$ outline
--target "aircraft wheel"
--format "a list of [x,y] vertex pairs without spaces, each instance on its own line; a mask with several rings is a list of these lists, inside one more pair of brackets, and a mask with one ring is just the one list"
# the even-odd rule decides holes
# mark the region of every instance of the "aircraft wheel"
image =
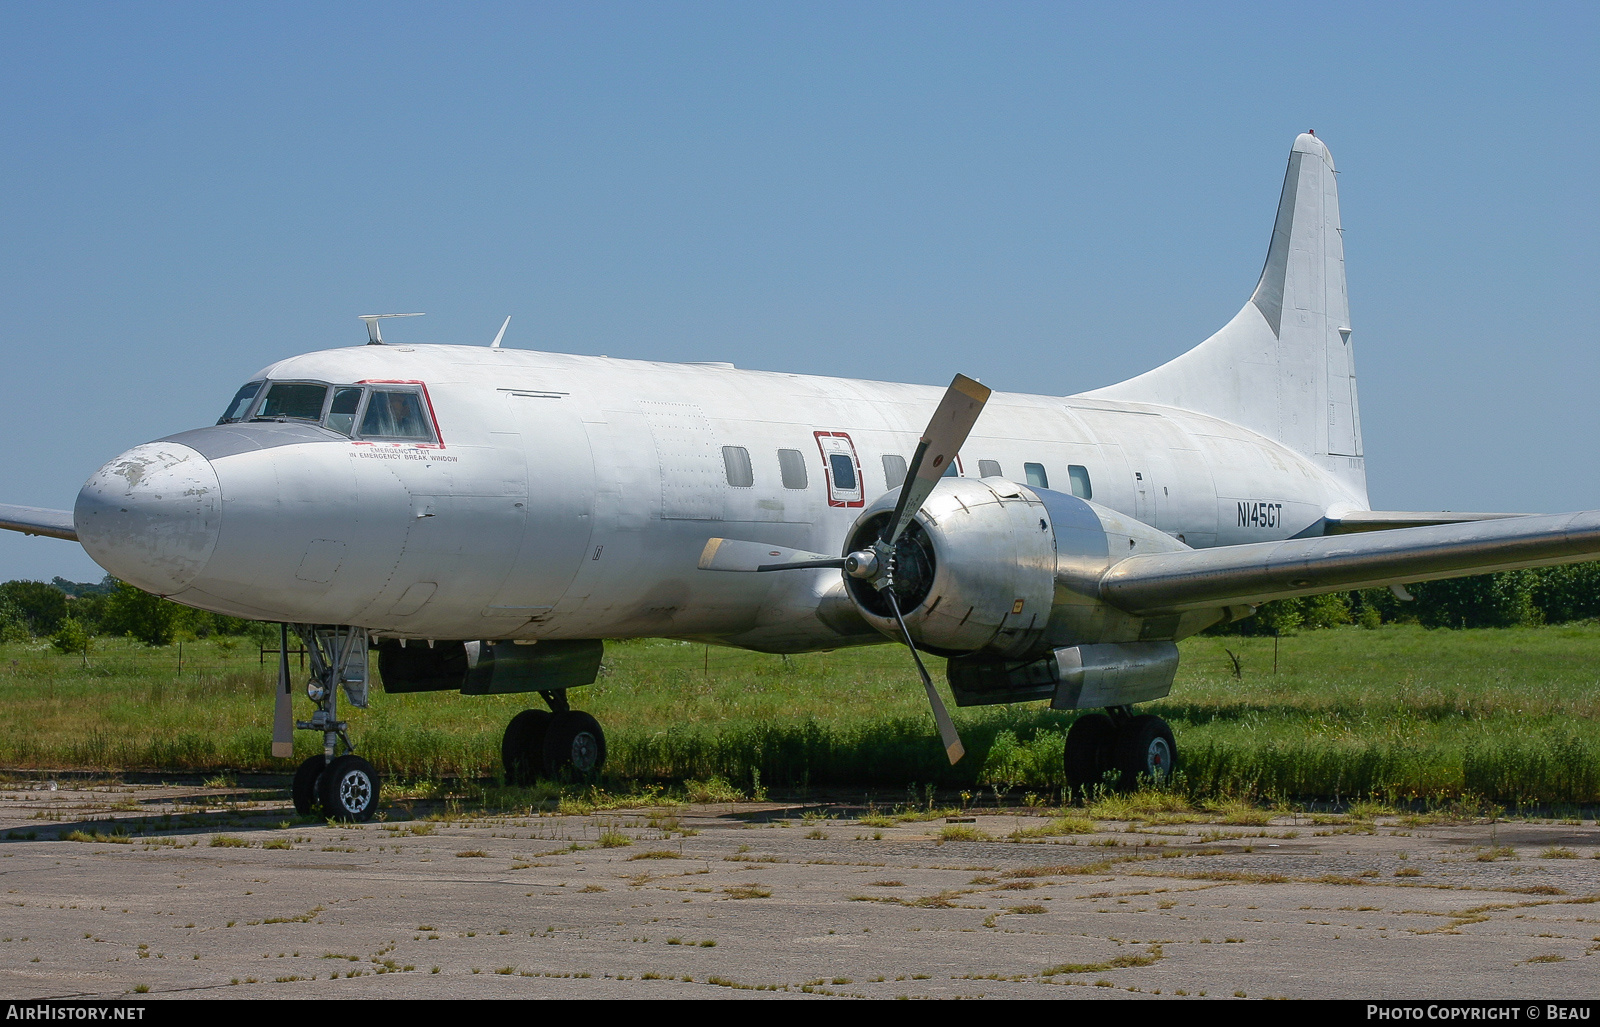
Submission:
[[1118,732],[1111,718],[1103,713],[1082,714],[1074,721],[1067,732],[1064,755],[1064,767],[1069,796],[1087,793],[1103,783],[1107,772],[1112,770]]
[[549,711],[531,709],[520,712],[508,724],[502,740],[502,759],[506,784],[514,786],[526,786],[535,783],[543,764],[545,739],[553,716]]
[[292,800],[297,814],[304,816],[315,812],[318,802],[318,779],[326,767],[325,757],[320,753],[303,761],[296,770],[293,777],[291,789]]
[[379,781],[377,773],[370,763],[359,756],[345,755],[332,761],[322,775],[318,787],[324,812],[331,818],[347,821],[369,821],[377,810],[379,799]]
[[568,711],[553,715],[544,741],[543,758],[543,769],[546,776],[557,781],[592,781],[597,778],[605,760],[606,748],[603,732],[595,719],[588,714],[578,711]]
[[1138,787],[1144,781],[1159,786],[1166,783],[1176,767],[1177,751],[1172,731],[1165,721],[1155,715],[1142,715],[1129,720],[1118,733],[1116,751],[1116,769],[1120,772],[1122,789],[1130,791]]

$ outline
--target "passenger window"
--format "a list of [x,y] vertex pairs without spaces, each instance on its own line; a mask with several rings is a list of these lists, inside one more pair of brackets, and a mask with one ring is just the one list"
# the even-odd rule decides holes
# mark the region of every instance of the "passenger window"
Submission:
[[254,381],[247,384],[239,389],[223,416],[217,423],[222,424],[242,420],[247,410],[258,394],[265,383],[261,381]]
[[418,441],[432,441],[433,436],[423,411],[421,396],[414,392],[373,391],[361,424],[361,435],[365,437],[400,439]]
[[333,398],[325,424],[329,428],[344,435],[349,436],[353,434],[355,417],[359,407],[363,392],[361,388],[345,387],[335,389]]
[[1069,472],[1072,495],[1087,500],[1092,499],[1092,488],[1089,473],[1085,466],[1078,465],[1069,465]]
[[804,457],[800,451],[791,449],[779,449],[778,454],[782,484],[784,488],[798,490],[807,488],[808,480]]
[[1048,477],[1043,464],[1029,462],[1024,465],[1027,483],[1030,487],[1039,488],[1049,488]]
[[323,406],[330,388],[326,385],[303,383],[279,383],[271,386],[266,398],[254,419],[284,418],[320,421],[323,415]]
[[979,473],[980,477],[999,477],[1003,475],[1000,463],[994,460],[979,460]]
[[728,485],[736,487],[753,487],[753,471],[750,457],[746,447],[724,446],[722,448]]
[[904,484],[907,472],[907,462],[903,457],[893,454],[887,454],[882,457],[882,463],[887,485],[890,489],[902,486]]
[[847,454],[835,453],[829,456],[830,463],[833,475],[833,485],[836,490],[842,492],[854,492],[857,488],[856,477],[854,463]]

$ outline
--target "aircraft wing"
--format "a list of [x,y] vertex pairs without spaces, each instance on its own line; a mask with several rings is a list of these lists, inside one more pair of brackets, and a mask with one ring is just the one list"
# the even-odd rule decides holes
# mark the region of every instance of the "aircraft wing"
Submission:
[[1408,583],[1523,568],[1600,559],[1600,510],[1556,515],[1536,515],[1192,550],[1130,557],[1112,566],[1100,579],[1100,597],[1131,614],[1152,614],[1267,601],[1333,591]]
[[1321,523],[1322,535],[1333,535],[1423,526],[1428,526],[1529,516],[1528,514],[1437,511],[1353,511],[1348,513],[1325,517]]
[[14,505],[0,504],[0,529],[18,531],[27,534],[48,536],[77,542],[72,512]]

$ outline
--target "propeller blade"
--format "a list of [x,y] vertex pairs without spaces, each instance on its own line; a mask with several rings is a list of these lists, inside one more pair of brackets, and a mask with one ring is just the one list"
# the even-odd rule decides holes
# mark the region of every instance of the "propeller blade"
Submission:
[[940,478],[944,476],[972,429],[992,391],[974,380],[957,373],[922,436],[909,468],[891,522],[891,530],[885,538],[892,547],[931,493]]
[[276,758],[290,758],[293,754],[293,732],[294,728],[292,686],[287,647],[287,624],[281,624],[280,629],[280,654],[275,702],[272,754]]
[[888,588],[879,593],[887,597],[919,672],[937,724],[950,764],[954,765],[963,757],[965,751],[954,723],[933,684],[902,616],[892,588]]
[[798,569],[843,568],[845,559],[800,550],[754,542],[716,538],[707,541],[697,566],[702,570],[740,572],[756,572]]

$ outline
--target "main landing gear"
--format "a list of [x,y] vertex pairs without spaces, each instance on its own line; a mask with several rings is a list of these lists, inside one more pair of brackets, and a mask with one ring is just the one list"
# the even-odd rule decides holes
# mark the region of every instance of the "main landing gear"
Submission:
[[517,714],[508,725],[502,740],[502,758],[507,785],[529,786],[540,778],[564,782],[591,782],[597,779],[607,754],[604,734],[596,720],[587,713],[570,709],[564,690],[540,691],[551,711],[529,709]]
[[1117,791],[1132,791],[1142,782],[1161,784],[1168,779],[1176,767],[1177,751],[1171,730],[1165,721],[1154,715],[1134,715],[1130,706],[1108,708],[1107,713],[1086,713],[1077,718],[1067,732],[1064,759],[1064,766],[1069,795],[1090,795],[1096,787],[1103,785]]
[[305,760],[294,773],[291,792],[296,812],[307,816],[320,811],[326,817],[347,821],[367,821],[378,809],[380,787],[378,774],[370,763],[356,754],[347,732],[347,723],[338,719],[338,697],[341,689],[352,705],[363,708],[367,705],[367,634],[366,629],[293,624],[308,653],[312,672],[306,693],[317,706],[309,721],[296,721],[293,727],[322,733],[324,751]]

